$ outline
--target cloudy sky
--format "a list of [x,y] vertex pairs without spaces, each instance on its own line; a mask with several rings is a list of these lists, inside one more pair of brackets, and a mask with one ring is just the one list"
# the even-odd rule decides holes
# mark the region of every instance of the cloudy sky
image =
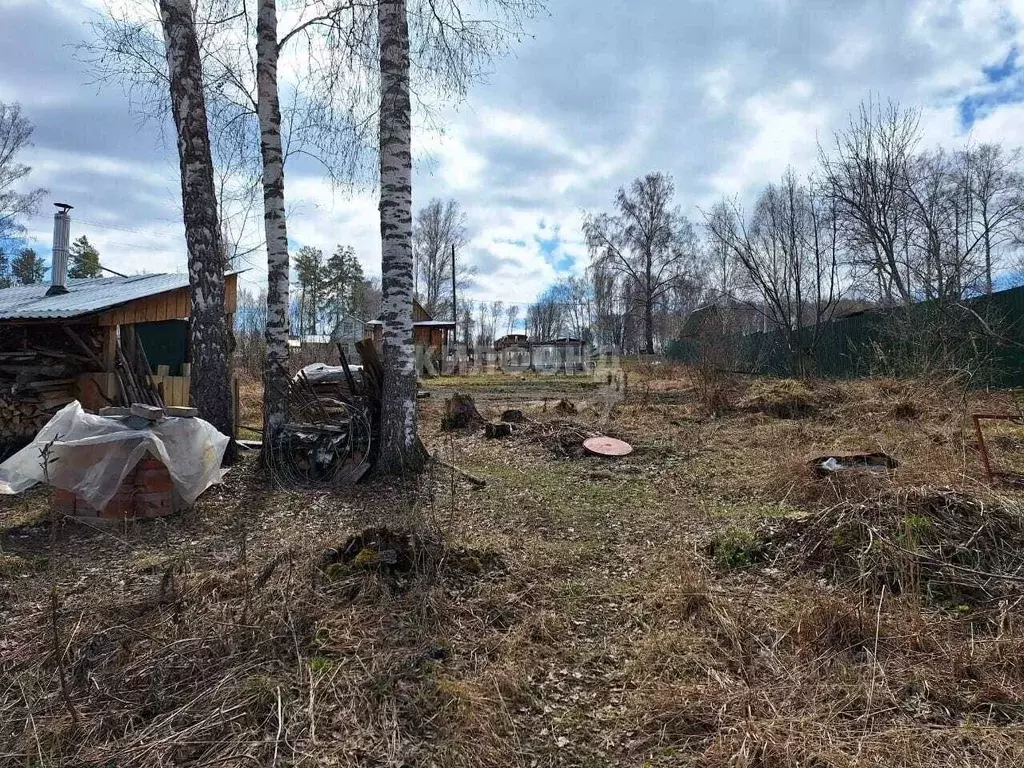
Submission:
[[[747,197],[791,166],[802,174],[812,169],[817,149],[866,97],[891,98],[921,108],[927,145],[994,140],[1024,146],[1024,62],[1017,57],[1024,40],[1024,0],[762,0],[549,0],[548,11],[526,25],[530,37],[456,108],[443,110],[445,131],[415,135],[414,203],[418,208],[434,196],[456,198],[466,210],[473,238],[470,258],[480,268],[473,297],[526,303],[561,274],[582,271],[588,259],[580,234],[581,211],[607,208],[617,187],[646,172],[659,169],[675,176],[680,206],[696,221],[711,202],[724,195]],[[72,237],[87,233],[111,268],[123,271],[181,271],[185,265],[176,156],[160,124],[141,122],[120,87],[91,84],[93,76],[75,57],[74,46],[88,39],[98,0],[0,0],[0,101],[18,101],[36,126],[35,145],[26,159],[34,168],[31,181],[50,190],[50,200],[74,203]],[[379,274],[379,241],[375,194],[371,188],[334,189],[311,168],[297,163],[288,173],[289,227],[293,249],[306,244],[332,250],[337,243],[353,244],[368,273]],[[30,234],[40,252],[48,252],[52,207],[30,223]],[[257,285],[261,256],[253,255],[247,283]]]

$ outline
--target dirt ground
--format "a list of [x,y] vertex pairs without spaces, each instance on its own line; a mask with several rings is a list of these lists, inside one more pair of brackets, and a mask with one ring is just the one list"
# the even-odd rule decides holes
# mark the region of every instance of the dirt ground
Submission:
[[[47,520],[45,491],[0,502],[0,765],[377,766],[1008,766],[1024,764],[1024,534],[1018,489],[984,480],[969,412],[1018,413],[1011,394],[881,380],[829,384],[730,379],[707,382],[695,372],[651,365],[611,384],[601,377],[436,379],[423,385],[432,395],[420,401],[421,432],[431,453],[487,481],[480,489],[438,463],[419,476],[322,492],[282,491],[250,457],[179,517],[103,530]],[[440,431],[444,397],[454,391],[470,392],[488,420],[513,406],[528,417],[509,438],[488,441],[480,430]],[[823,476],[807,463],[808,455],[853,450],[883,451],[899,463],[887,471],[856,469]],[[1001,468],[1017,466],[1024,432],[1003,424],[986,432]],[[633,454],[615,461],[585,455],[579,443],[597,432],[632,442]]]

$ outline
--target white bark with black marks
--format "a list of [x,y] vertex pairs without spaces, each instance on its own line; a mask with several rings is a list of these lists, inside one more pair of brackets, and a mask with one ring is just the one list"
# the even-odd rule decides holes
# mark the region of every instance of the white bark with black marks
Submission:
[[[219,225],[200,56],[190,0],[158,0],[166,49],[173,121],[177,132],[190,290],[190,327],[192,366],[191,397],[201,416],[223,433],[233,437],[234,431],[225,301],[224,256]],[[233,442],[225,459],[230,461],[234,453]]]
[[405,0],[380,0],[377,7],[380,53],[380,213],[382,244],[383,340],[382,353],[385,376],[382,402],[379,469],[383,472],[394,473],[417,469],[422,462],[417,432],[416,374],[412,319],[413,293],[411,116],[409,84],[410,57],[408,20]]
[[268,266],[267,314],[266,333],[267,351],[264,369],[264,442],[267,446],[285,419],[288,381],[289,260],[284,191],[284,164],[278,82],[278,62],[280,50],[277,34],[277,17],[276,0],[259,0],[257,18],[257,110],[260,130],[263,167],[264,221]]

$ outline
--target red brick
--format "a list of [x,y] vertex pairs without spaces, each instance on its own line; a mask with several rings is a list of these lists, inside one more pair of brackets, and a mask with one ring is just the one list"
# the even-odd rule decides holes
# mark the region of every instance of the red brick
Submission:
[[138,517],[152,518],[165,516],[173,513],[174,511],[170,492],[159,492],[157,493],[140,493],[135,498],[135,512]]

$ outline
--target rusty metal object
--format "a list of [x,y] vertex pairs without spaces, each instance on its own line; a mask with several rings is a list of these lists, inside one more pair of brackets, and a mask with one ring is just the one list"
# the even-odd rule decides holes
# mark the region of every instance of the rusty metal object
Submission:
[[595,455],[607,457],[620,457],[632,453],[633,447],[629,444],[621,440],[605,436],[597,436],[586,439],[583,443],[584,449]]
[[289,380],[287,392],[287,418],[276,434],[264,437],[264,449],[269,451],[268,467],[272,476],[281,487],[304,489],[328,488],[360,481],[371,469],[376,451],[376,438],[379,427],[379,390],[374,386],[377,382],[376,370],[368,369],[366,357],[360,380],[353,376],[346,359],[342,360],[346,380],[332,385],[312,384],[303,370]]
[[972,414],[973,420],[983,467],[987,479],[991,482],[997,479],[1001,479],[1019,483],[1024,479],[1020,474],[1001,472],[993,467],[991,457],[988,450],[981,424],[982,420],[1001,421],[1013,423],[1019,426],[1024,426],[1020,415],[1004,414]]

